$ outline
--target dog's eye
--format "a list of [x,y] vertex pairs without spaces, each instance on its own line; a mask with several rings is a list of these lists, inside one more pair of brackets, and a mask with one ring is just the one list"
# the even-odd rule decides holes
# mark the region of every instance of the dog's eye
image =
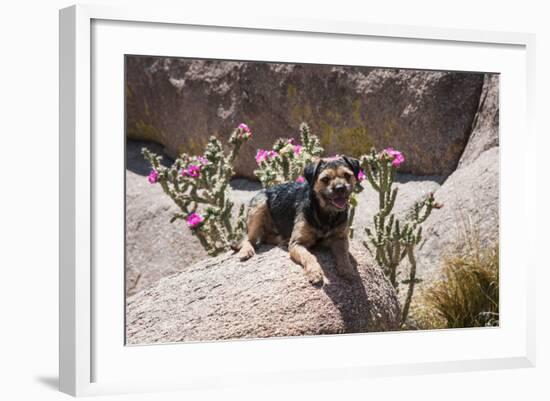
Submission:
[[328,184],[330,180],[330,177],[326,176],[324,176],[321,180],[323,183]]
[[351,178],[351,175],[348,173],[344,173],[344,177],[347,181],[348,180]]

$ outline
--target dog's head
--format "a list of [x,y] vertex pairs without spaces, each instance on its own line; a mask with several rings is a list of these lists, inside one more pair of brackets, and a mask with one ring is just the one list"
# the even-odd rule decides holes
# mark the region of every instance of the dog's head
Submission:
[[315,194],[321,208],[327,211],[334,212],[341,212],[347,210],[349,199],[357,181],[360,170],[360,165],[358,160],[344,156],[329,158],[323,158],[315,161],[304,168],[304,176]]

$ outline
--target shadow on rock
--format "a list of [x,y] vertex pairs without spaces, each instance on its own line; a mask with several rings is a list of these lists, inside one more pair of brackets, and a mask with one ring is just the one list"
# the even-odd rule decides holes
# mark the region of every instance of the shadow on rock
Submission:
[[151,167],[149,163],[143,156],[141,152],[142,148],[147,148],[162,157],[161,163],[165,166],[169,166],[174,162],[171,158],[165,154],[163,146],[157,144],[153,142],[126,140],[126,169],[143,176],[147,176],[151,170]]
[[235,178],[231,180],[230,185],[233,190],[240,191],[251,191],[255,192],[260,190],[262,189],[262,185],[258,182],[243,178]]
[[317,255],[318,260],[329,283],[324,285],[322,289],[338,309],[345,327],[345,333],[364,332],[369,330],[367,316],[364,316],[364,311],[370,310],[370,303],[367,292],[363,284],[358,268],[358,263],[354,256],[350,254],[350,257],[353,269],[353,279],[348,281],[341,277],[336,271],[334,257],[328,252]]
[[411,183],[431,181],[441,185],[444,183],[448,176],[449,175],[422,175],[406,174],[400,173],[402,174],[396,174],[395,181],[396,183],[400,183],[402,184],[407,183]]

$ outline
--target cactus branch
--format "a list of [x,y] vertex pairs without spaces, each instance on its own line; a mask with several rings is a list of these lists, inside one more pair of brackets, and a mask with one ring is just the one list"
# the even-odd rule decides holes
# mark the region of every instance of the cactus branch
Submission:
[[242,145],[249,140],[252,134],[246,125],[242,124],[234,130],[229,139],[230,150],[227,156],[224,152],[222,144],[216,137],[212,136],[207,143],[203,156],[191,156],[184,153],[178,157],[170,167],[165,167],[160,163],[161,157],[144,148],[141,153],[151,165],[152,170],[148,178],[150,183],[159,183],[164,192],[171,198],[181,211],[174,214],[171,221],[182,219],[186,220],[188,226],[209,255],[215,255],[230,248],[232,242],[241,238],[245,231],[244,216],[244,205],[239,211],[236,221],[232,219],[233,204],[228,198],[229,184],[234,172],[233,165]]
[[[430,215],[433,209],[437,209],[443,206],[435,202],[433,194],[415,204],[404,224],[392,213],[398,194],[398,188],[393,186],[398,166],[405,160],[401,153],[391,148],[378,152],[373,148],[370,153],[361,157],[360,162],[369,183],[378,194],[379,208],[373,219],[373,228],[365,228],[366,238],[362,243],[372,255],[374,251],[376,261],[380,266],[398,293],[401,285],[407,286],[407,292],[402,311],[402,327],[406,324],[415,286],[419,281],[416,277],[416,268],[415,247],[422,241],[422,229],[421,225]],[[397,277],[402,273],[401,262],[407,257],[409,264],[409,278],[400,282]]]

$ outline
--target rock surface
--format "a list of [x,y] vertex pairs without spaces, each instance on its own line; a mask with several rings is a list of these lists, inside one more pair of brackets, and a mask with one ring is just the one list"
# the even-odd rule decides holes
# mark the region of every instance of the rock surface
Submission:
[[437,201],[444,204],[443,209],[434,211],[424,225],[424,237],[427,241],[417,253],[419,277],[425,280],[424,285],[438,278],[444,254],[458,250],[470,243],[480,242],[483,246],[498,239],[499,231],[499,84],[499,74],[488,74],[485,78],[482,92],[471,135],[458,167],[435,193]]
[[443,257],[447,252],[458,249],[469,241],[479,241],[483,244],[498,238],[499,228],[499,147],[496,146],[484,152],[474,161],[456,170],[435,193],[436,200],[444,205],[442,209],[434,211],[424,224],[423,235],[426,241],[422,248],[417,252],[417,256],[419,277],[429,282],[438,278]]
[[217,257],[204,260],[181,272],[162,279],[157,285],[128,298],[127,303],[127,343],[132,344],[144,344],[186,341],[203,341],[245,338],[350,333],[389,330],[397,329],[399,322],[399,306],[395,292],[380,270],[367,261],[367,257],[361,249],[353,250],[357,271],[355,280],[351,284],[342,280],[335,272],[333,259],[327,250],[317,250],[316,254],[330,283],[320,288],[309,284],[301,267],[290,260],[287,251],[277,247],[262,246],[257,254],[250,261],[242,262],[230,252]]
[[458,166],[459,168],[475,161],[480,155],[484,151],[499,145],[499,74],[486,74],[477,112],[474,121],[471,134],[466,147],[462,155]]
[[241,122],[246,122],[254,132],[254,139],[244,146],[236,165],[236,174],[251,178],[256,167],[253,156],[258,148],[270,148],[276,138],[296,136],[300,122],[307,121],[321,140],[327,154],[342,153],[357,156],[366,152],[374,145],[378,148],[392,146],[402,150],[408,159],[404,172],[425,175],[449,175],[456,167],[468,140],[483,85],[484,74],[393,69],[242,62],[228,62],[136,56],[126,58],[126,101],[128,138],[155,141],[163,145],[172,157],[184,151],[193,154],[200,153],[208,137],[213,134],[223,139]]

